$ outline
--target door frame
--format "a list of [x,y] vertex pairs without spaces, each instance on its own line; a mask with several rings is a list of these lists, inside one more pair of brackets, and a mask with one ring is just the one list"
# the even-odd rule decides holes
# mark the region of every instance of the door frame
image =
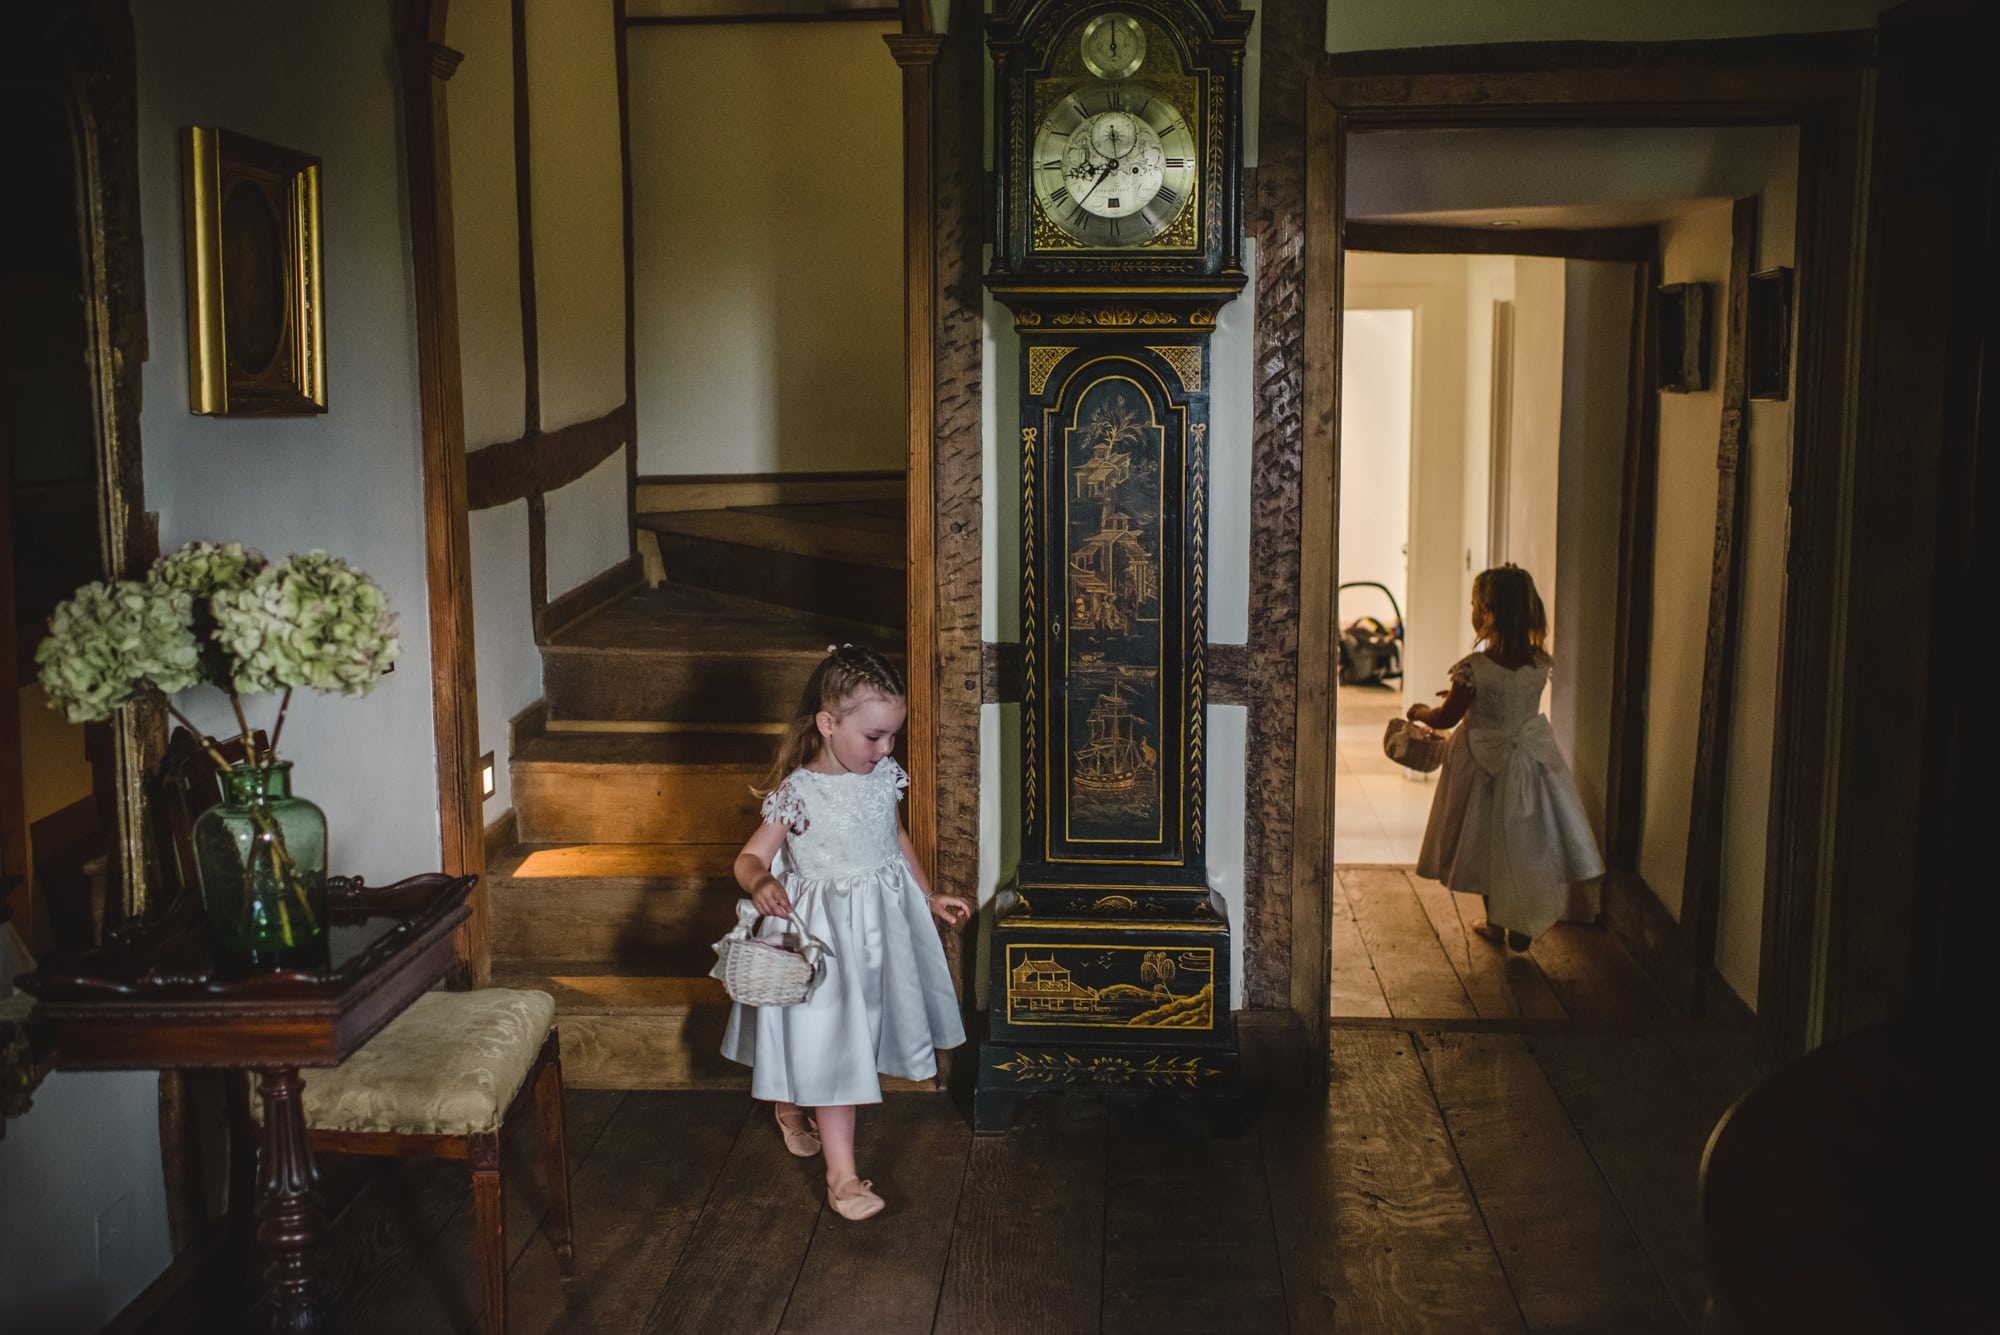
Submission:
[[[1331,757],[1334,728],[1330,675],[1335,633],[1329,608],[1313,612],[1310,571],[1337,583],[1339,311],[1344,287],[1346,136],[1365,130],[1515,126],[1646,126],[1795,125],[1799,131],[1799,343],[1791,469],[1791,529],[1782,629],[1758,1015],[1762,1051],[1771,1059],[1795,1055],[1816,1043],[1830,925],[1823,905],[1831,868],[1824,844],[1839,791],[1837,736],[1848,684],[1833,668],[1840,645],[1857,422],[1852,394],[1859,329],[1860,210],[1865,188],[1868,36],[1864,34],[1621,45],[1614,64],[1596,43],[1533,43],[1328,56],[1315,72],[1307,102],[1302,559],[1297,755]],[[1323,1033],[1330,996],[1330,878],[1308,879],[1315,860],[1295,856],[1292,890],[1294,997],[1304,991],[1300,970],[1314,971],[1318,1004],[1306,1025]],[[1324,809],[1297,808],[1299,833],[1331,827],[1332,764],[1314,782]],[[1629,600],[1621,587],[1621,651],[1628,647]]]

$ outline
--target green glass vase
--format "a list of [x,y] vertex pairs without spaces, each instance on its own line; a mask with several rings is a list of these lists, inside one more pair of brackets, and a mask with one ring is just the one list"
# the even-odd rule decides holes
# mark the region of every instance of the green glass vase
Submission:
[[329,967],[325,816],[315,804],[291,794],[290,761],[261,764],[237,763],[224,773],[225,799],[198,817],[192,832],[205,910],[209,925],[216,976],[239,977],[281,969],[323,970]]

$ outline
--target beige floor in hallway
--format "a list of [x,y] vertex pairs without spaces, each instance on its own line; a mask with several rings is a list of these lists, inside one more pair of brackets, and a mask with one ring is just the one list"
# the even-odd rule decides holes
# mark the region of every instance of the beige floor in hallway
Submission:
[[1338,688],[1337,710],[1334,861],[1341,866],[1372,865],[1412,866],[1416,862],[1435,787],[1436,774],[1416,774],[1389,761],[1382,752],[1382,739],[1387,720],[1404,712],[1402,693],[1394,687],[1342,686]]

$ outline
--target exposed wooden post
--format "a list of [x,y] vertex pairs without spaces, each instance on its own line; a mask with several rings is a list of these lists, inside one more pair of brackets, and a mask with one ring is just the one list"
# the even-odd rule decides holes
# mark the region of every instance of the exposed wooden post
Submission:
[[481,800],[475,776],[479,753],[462,397],[445,85],[463,57],[441,43],[448,0],[406,0],[401,17],[401,58],[407,174],[414,262],[422,432],[426,561],[442,871],[480,877],[468,901],[471,913],[457,943],[477,985],[485,983],[491,966]]
[[[917,856],[926,868],[935,868],[937,847],[936,635],[935,509],[933,436],[936,330],[934,171],[935,63],[944,39],[940,33],[904,31],[884,37],[903,74],[904,139],[905,347],[907,470],[907,626],[908,752],[911,783],[908,825]],[[912,6],[918,21],[927,24],[927,6]]]

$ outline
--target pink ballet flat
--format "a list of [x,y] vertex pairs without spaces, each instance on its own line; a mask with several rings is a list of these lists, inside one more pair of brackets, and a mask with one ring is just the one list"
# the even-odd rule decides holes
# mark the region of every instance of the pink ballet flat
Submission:
[[837,1185],[828,1185],[828,1204],[844,1218],[855,1221],[865,1220],[882,1211],[886,1205],[884,1199],[872,1191],[872,1181],[850,1178]]
[[821,1143],[817,1130],[816,1121],[801,1110],[793,1110],[794,1121],[788,1121],[784,1108],[776,1108],[775,1117],[787,1150],[796,1157],[812,1157],[821,1153]]

